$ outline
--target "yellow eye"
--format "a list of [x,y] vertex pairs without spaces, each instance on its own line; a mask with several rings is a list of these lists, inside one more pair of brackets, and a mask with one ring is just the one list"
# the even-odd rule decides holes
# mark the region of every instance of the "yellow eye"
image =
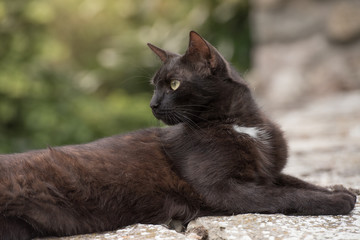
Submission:
[[171,80],[170,85],[171,89],[175,91],[180,85],[180,81],[178,80]]

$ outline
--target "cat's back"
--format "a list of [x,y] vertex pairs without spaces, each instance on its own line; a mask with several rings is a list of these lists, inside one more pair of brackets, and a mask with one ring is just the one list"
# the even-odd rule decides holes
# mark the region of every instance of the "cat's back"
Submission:
[[[67,179],[70,174],[81,178],[92,178],[93,180],[100,179],[106,180],[112,178],[122,181],[122,176],[139,176],[154,172],[156,168],[164,170],[169,168],[165,154],[163,153],[159,136],[161,131],[161,128],[150,128],[104,138],[89,143],[56,147],[49,147],[45,149],[13,154],[4,154],[0,155],[0,170],[19,175],[20,174],[31,172],[35,175],[42,173],[38,176],[43,180],[50,181],[56,176],[61,176]],[[53,174],[46,174],[51,172]]]
[[103,154],[110,153],[108,154],[116,153],[119,151],[135,151],[140,148],[146,146],[150,145],[156,148],[155,146],[160,144],[159,133],[160,135],[161,129],[159,128],[150,128],[146,129],[143,129],[123,134],[116,135],[99,139],[88,143],[60,146],[53,147],[49,146],[45,149],[33,150],[20,153],[0,154],[0,161],[4,161],[8,160],[10,161],[23,160],[35,158],[40,158],[52,151],[59,151],[65,154],[76,156],[87,153],[86,157],[91,160],[91,155],[92,153],[94,158],[99,157]]
[[111,155],[116,156],[120,158],[126,159],[128,155],[134,155],[140,158],[144,157],[143,154],[150,156],[154,154],[160,154],[161,150],[161,143],[160,138],[161,128],[149,128],[147,129],[143,129],[123,134],[116,135],[109,137],[103,138],[89,143],[77,145],[71,145],[62,147],[54,148],[54,149],[77,156],[82,156],[90,161],[101,158],[105,159]]

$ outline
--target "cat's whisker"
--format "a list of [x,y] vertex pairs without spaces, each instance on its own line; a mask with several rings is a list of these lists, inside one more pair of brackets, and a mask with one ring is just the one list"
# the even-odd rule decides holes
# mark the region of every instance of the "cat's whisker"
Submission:
[[188,120],[191,120],[185,117],[187,116],[185,116],[179,112],[173,112],[173,113],[177,118],[180,122],[184,122],[186,125],[190,125],[191,129],[193,129],[193,127],[198,128],[198,126],[193,124],[193,123]]
[[183,111],[187,112],[191,111],[197,113],[208,113],[214,111],[211,109],[207,110],[203,110],[199,109],[200,110],[193,109],[189,110],[188,108],[180,108],[176,107],[175,110],[179,111]]
[[196,131],[199,134],[203,136],[201,137],[205,137],[204,131],[203,131],[199,125],[190,118],[186,116],[185,115],[178,112],[174,112],[178,117],[181,120],[194,132]]
[[[191,108],[191,111],[198,112],[208,112],[214,110],[212,107],[200,105],[179,105],[174,108],[177,110],[182,110],[189,111],[189,108]],[[195,108],[200,108],[198,109],[193,109]]]
[[188,111],[184,110],[180,112],[184,113],[182,114],[190,115],[205,122],[209,122],[209,120],[201,117]]
[[192,104],[189,104],[185,105],[177,105],[177,107],[198,107],[203,108],[212,109],[214,108],[209,106],[203,105]]

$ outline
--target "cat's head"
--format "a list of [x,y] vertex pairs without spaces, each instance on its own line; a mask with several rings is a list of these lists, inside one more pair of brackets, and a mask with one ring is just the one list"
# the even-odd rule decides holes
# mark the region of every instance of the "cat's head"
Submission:
[[152,109],[154,116],[158,119],[169,125],[173,125],[182,122],[192,124],[200,122],[215,120],[221,120],[236,116],[248,104],[249,90],[246,84],[214,47],[193,30],[190,34],[190,39],[188,49],[184,55],[180,55],[163,50],[150,44],[147,44],[155,54],[159,57],[163,64],[154,76],[151,82],[154,86],[155,90],[150,105]]

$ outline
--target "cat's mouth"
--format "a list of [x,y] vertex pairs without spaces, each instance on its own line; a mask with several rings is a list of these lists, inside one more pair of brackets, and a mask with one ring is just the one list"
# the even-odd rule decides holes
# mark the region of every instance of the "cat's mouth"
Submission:
[[184,121],[180,120],[182,119],[181,115],[176,112],[177,111],[171,110],[155,110],[153,109],[152,111],[154,116],[159,120],[160,120],[166,124],[169,125],[174,125]]

